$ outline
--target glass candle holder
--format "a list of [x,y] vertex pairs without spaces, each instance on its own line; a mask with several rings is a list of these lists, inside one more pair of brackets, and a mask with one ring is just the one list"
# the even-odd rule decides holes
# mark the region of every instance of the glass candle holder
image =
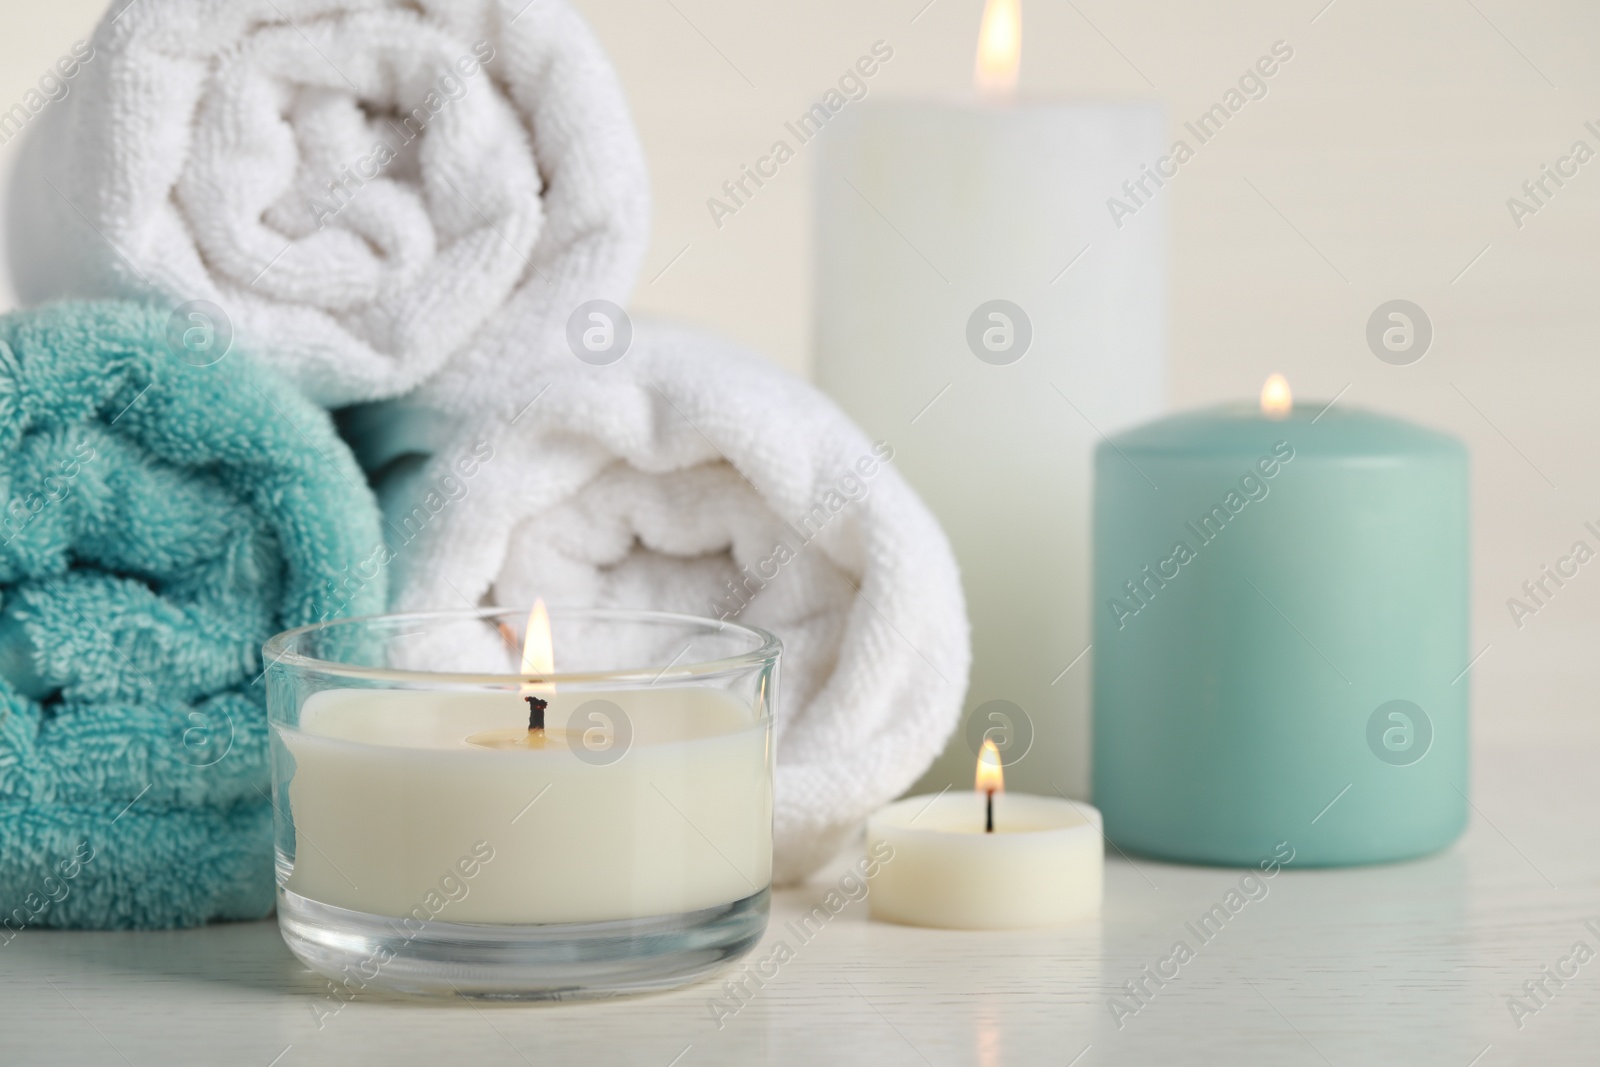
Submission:
[[597,609],[550,611],[548,624],[524,611],[482,610],[359,618],[304,627],[275,636],[266,645],[280,930],[293,954],[350,993],[370,991],[517,998],[566,998],[667,988],[691,982],[754,947],[767,925],[772,843],[772,716],[781,647],[773,635],[745,626],[675,614]]

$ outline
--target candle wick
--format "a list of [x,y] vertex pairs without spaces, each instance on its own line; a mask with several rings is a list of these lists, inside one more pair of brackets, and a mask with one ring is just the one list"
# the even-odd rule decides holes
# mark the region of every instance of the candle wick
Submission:
[[528,695],[523,698],[528,703],[530,710],[528,728],[529,732],[545,730],[545,713],[549,702],[536,696]]
[[986,791],[986,820],[985,833],[994,833],[994,804],[995,790],[990,789]]

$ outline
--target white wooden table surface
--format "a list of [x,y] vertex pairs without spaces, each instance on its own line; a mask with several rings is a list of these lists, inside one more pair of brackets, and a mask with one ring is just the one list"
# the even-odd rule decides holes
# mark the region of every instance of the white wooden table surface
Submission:
[[721,981],[666,994],[597,1003],[500,1006],[358,999],[319,1024],[313,1007],[324,987],[286,952],[271,921],[168,933],[24,932],[0,949],[0,1064],[216,1064],[291,1067],[304,1064],[623,1064],[653,1067],[763,1063],[908,1065],[1265,1063],[1272,1064],[1434,1064],[1451,1067],[1600,1062],[1600,960],[1586,963],[1517,1026],[1506,999],[1567,957],[1580,940],[1600,952],[1600,880],[1600,725],[1573,725],[1504,736],[1478,746],[1473,819],[1464,840],[1444,854],[1416,863],[1344,871],[1284,871],[1119,1029],[1107,998],[1189,935],[1184,925],[1220,901],[1240,872],[1109,858],[1103,919],[1061,931],[999,934],[942,932],[869,923],[864,904],[852,904],[805,944],[784,926],[828,889],[828,881],[778,894],[767,940],[752,959],[767,959],[779,937],[788,940],[795,956],[719,1029],[711,1005]]

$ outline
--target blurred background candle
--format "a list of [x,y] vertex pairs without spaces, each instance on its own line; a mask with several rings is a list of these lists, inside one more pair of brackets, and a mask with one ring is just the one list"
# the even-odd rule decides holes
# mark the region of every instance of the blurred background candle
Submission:
[[[946,526],[960,560],[973,628],[974,666],[966,708],[991,730],[1017,783],[1039,792],[1087,790],[1088,518],[1090,453],[1100,434],[1154,415],[1162,398],[1166,225],[1162,198],[1151,198],[1119,227],[1110,219],[1106,199],[1164,152],[1162,108],[1156,104],[1116,101],[1074,103],[1012,99],[1022,49],[1018,4],[995,0],[981,22],[974,95],[950,100],[865,99],[833,118],[822,139],[816,186],[816,372],[819,383],[874,435],[894,444],[897,463]],[[933,788],[967,779],[975,752],[963,730],[923,783]]]
[[1096,452],[1094,793],[1109,838],[1125,849],[1179,860],[1254,865],[1288,841],[1298,866],[1366,863],[1417,856],[1446,846],[1466,824],[1468,783],[1468,466],[1466,450],[1457,439],[1394,418],[1320,403],[1296,405],[1283,378],[1274,375],[1256,402],[1175,415],[1114,436]]

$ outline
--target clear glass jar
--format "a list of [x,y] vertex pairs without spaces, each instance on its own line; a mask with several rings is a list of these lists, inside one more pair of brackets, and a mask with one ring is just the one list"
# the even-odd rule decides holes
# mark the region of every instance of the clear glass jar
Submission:
[[781,646],[772,634],[742,625],[675,614],[599,609],[553,609],[543,655],[524,631],[541,626],[519,610],[483,610],[371,617],[313,625],[277,635],[266,644],[280,930],[293,953],[345,996],[371,990],[497,997],[561,998],[666,988],[690,982],[753,947],[767,925],[772,843],[772,716]]

